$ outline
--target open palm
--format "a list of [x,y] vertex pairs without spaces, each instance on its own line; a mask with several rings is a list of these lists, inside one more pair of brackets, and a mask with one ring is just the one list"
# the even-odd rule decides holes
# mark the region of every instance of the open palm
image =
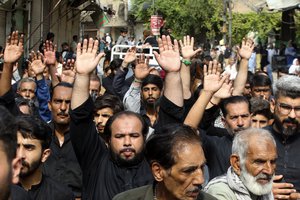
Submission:
[[165,71],[170,72],[178,72],[180,69],[180,59],[179,48],[177,40],[174,40],[174,44],[173,46],[171,40],[170,36],[165,37],[163,34],[162,39],[159,39],[158,42],[160,54],[158,54],[155,50],[154,53],[155,57],[158,63]]
[[7,42],[5,47],[4,56],[4,61],[8,63],[12,63],[17,62],[20,58],[23,52],[23,36],[22,34],[19,38],[18,31],[14,31],[11,35],[11,36],[8,37]]
[[203,87],[205,91],[213,92],[213,93],[219,90],[226,78],[225,76],[223,77],[221,77],[218,68],[220,68],[220,64],[218,64],[215,60],[214,62],[210,62],[208,68],[206,67],[208,66],[204,66],[204,87]]
[[250,59],[252,53],[254,48],[254,44],[252,40],[253,39],[245,39],[242,41],[242,45],[241,48],[238,49],[238,52],[241,58],[248,59],[246,60]]
[[183,41],[183,43],[181,39],[179,42],[180,42],[181,50],[182,57],[185,59],[189,59],[195,55],[197,53],[203,49],[200,48],[194,51],[194,38],[189,36],[184,36]]
[[90,38],[88,43],[87,39],[84,39],[83,45],[82,48],[80,43],[78,43],[77,48],[77,59],[75,63],[75,66],[77,73],[82,74],[89,74],[95,69],[101,58],[102,57],[104,56],[104,53],[101,53],[97,55],[98,45],[98,40],[95,40],[95,41],[91,38]]

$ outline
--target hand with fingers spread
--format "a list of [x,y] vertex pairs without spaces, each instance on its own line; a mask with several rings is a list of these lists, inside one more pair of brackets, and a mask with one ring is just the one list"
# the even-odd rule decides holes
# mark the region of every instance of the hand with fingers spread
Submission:
[[24,37],[22,34],[19,38],[19,34],[18,31],[14,31],[8,38],[6,44],[4,54],[4,62],[7,63],[12,63],[17,62],[20,58],[23,52],[23,43]]
[[63,64],[63,70],[61,75],[57,77],[59,78],[61,82],[66,82],[72,84],[74,83],[75,79],[76,71],[74,67],[75,61],[74,59],[68,59],[66,63],[65,61]]
[[158,42],[159,48],[160,54],[159,54],[155,51],[153,52],[158,63],[166,72],[179,72],[180,68],[180,61],[179,46],[177,40],[174,40],[174,45],[172,44],[170,36],[167,36],[163,35],[161,40],[159,37]]
[[101,58],[102,57],[106,54],[102,53],[101,53],[97,55],[98,45],[99,44],[98,40],[95,40],[95,41],[91,38],[90,37],[89,41],[86,39],[84,39],[82,47],[81,48],[81,43],[78,43],[77,48],[77,59],[75,63],[76,72],[79,74],[86,75],[88,75],[95,69],[99,62]]
[[189,35],[185,36],[184,35],[183,41],[183,43],[181,39],[179,42],[181,47],[181,52],[183,59],[191,59],[191,57],[192,57],[199,52],[203,50],[200,48],[199,48],[196,50],[194,50],[194,37],[190,37]]
[[45,64],[48,65],[54,66],[56,63],[56,58],[55,54],[57,47],[56,45],[53,45],[51,41],[46,40],[46,42],[44,44],[44,54]]
[[128,64],[133,62],[136,58],[136,47],[132,47],[128,49],[123,60],[123,63],[128,65]]
[[145,55],[143,54],[139,56],[138,56],[136,60],[134,71],[134,74],[135,78],[141,81],[146,77],[149,75],[150,71],[154,69],[153,67],[149,67],[149,58],[145,58]]
[[247,39],[244,38],[242,42],[241,49],[240,47],[236,47],[238,48],[238,52],[239,56],[243,59],[249,60],[253,51],[254,47],[254,43],[252,39],[249,38]]
[[35,53],[33,50],[30,55],[30,59],[29,63],[32,70],[38,79],[42,78],[43,77],[43,73],[45,69],[46,66],[45,65],[43,61],[43,55],[39,52]]
[[63,64],[62,68],[64,69],[62,70],[74,70],[75,68],[75,60],[73,59],[68,59],[66,63],[64,60]]
[[229,76],[228,74],[224,75],[227,76],[224,82],[221,87],[214,95],[215,98],[222,99],[227,98],[231,96],[232,96],[233,88],[233,81],[229,80]]
[[224,82],[228,76],[225,76],[221,77],[220,74],[220,70],[217,68],[221,68],[221,65],[216,61],[210,61],[208,68],[205,64],[204,69],[204,79],[203,90],[209,92],[214,93],[219,90]]

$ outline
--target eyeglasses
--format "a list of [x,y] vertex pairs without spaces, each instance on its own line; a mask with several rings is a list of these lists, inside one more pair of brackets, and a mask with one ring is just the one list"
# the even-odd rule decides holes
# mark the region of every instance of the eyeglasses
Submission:
[[291,112],[292,108],[293,109],[295,113],[296,116],[299,117],[300,117],[300,106],[298,106],[294,107],[283,103],[277,103],[278,107],[279,105],[279,111],[282,113],[280,114],[287,115]]

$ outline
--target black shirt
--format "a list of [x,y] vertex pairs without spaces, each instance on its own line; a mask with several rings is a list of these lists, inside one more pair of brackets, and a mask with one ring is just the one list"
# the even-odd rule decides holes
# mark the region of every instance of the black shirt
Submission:
[[224,136],[220,137],[216,136],[208,136],[205,132],[204,130],[200,130],[202,143],[203,143],[203,147],[206,159],[207,159],[207,165],[209,169],[209,178],[210,180],[227,172],[227,171],[230,166],[230,158],[232,151],[232,147],[233,137],[228,134]]
[[298,193],[300,190],[300,158],[299,154],[300,142],[300,135],[299,131],[294,135],[287,138],[284,138],[281,133],[276,132],[271,125],[265,128],[270,131],[272,134],[276,142],[278,158],[276,162],[276,174],[279,175],[283,175],[284,182],[291,183],[292,183],[297,191]]
[[36,200],[73,200],[74,198],[72,191],[66,186],[55,181],[49,177],[43,175],[42,179],[40,183],[36,185],[33,185],[29,191],[28,189],[28,193],[31,199]]
[[54,127],[53,129],[53,133],[51,145],[50,144],[51,153],[49,157],[43,166],[44,166],[43,170],[44,174],[65,185],[69,187],[73,192],[75,197],[81,197],[82,183],[82,174],[81,169],[76,157],[70,138],[70,133],[66,132],[64,136],[64,143],[60,146],[59,142],[54,132]]
[[31,200],[31,199],[28,194],[26,190],[25,190],[21,187],[17,185],[11,185],[11,200]]
[[149,166],[145,159],[144,159],[137,165],[130,167],[126,167],[118,166],[111,158],[110,151],[106,146],[103,140],[98,135],[93,120],[93,114],[94,106],[91,98],[90,98],[76,109],[70,111],[71,121],[70,126],[71,140],[83,174],[83,186],[82,199],[93,199],[110,200],[117,194],[126,190],[138,187],[152,183],[153,179]]

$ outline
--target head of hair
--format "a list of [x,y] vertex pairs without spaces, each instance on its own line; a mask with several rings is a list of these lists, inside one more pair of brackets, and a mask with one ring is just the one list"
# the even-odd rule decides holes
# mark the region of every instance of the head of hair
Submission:
[[273,118],[272,117],[272,114],[270,108],[270,102],[261,98],[257,97],[254,97],[250,99],[251,110],[251,114],[255,116],[256,115],[262,115],[269,119]]
[[16,157],[17,145],[17,130],[15,122],[15,118],[5,107],[1,106],[0,107],[0,150],[4,152],[6,155],[8,163],[12,163],[10,162]]
[[270,78],[268,76],[260,74],[255,74],[253,77],[252,82],[250,82],[250,86],[251,88],[256,87],[269,86],[271,88],[272,83],[271,82]]
[[62,87],[71,88],[72,90],[73,86],[73,85],[67,82],[60,82],[52,88],[51,96],[51,100],[52,99],[54,92],[57,87]]
[[95,113],[96,112],[101,109],[105,108],[109,108],[113,110],[113,114],[115,114],[124,110],[124,107],[122,102],[117,96],[108,94],[107,94],[97,97],[94,103],[95,108],[94,109]]
[[44,150],[50,148],[51,139],[52,135],[52,131],[50,127],[47,123],[40,119],[36,117],[24,115],[20,116],[19,115],[16,119],[17,129],[21,134],[24,138],[36,139],[41,141],[42,150]]
[[123,60],[119,58],[115,59],[114,59],[111,61],[109,66],[111,70],[111,74],[114,75],[114,71],[120,68],[122,64]]
[[251,84],[252,83],[254,74],[250,71],[248,71],[247,78],[247,79],[246,83]]
[[143,33],[144,38],[148,38],[146,37],[151,36],[153,35],[151,31],[152,30],[144,30]]
[[286,75],[277,80],[273,85],[273,90],[275,98],[276,99],[277,99],[281,96],[288,97],[294,99],[299,98],[300,96],[300,77],[295,76],[291,75]]
[[249,113],[251,109],[250,104],[247,98],[243,96],[232,96],[221,100],[220,105],[221,110],[225,118],[228,113],[227,106],[228,104],[245,103],[248,105]]
[[150,74],[144,79],[143,79],[141,87],[142,88],[149,84],[153,84],[157,86],[161,91],[163,87],[163,81],[161,77],[156,75]]
[[21,85],[26,82],[33,82],[35,85],[36,87],[36,83],[35,80],[31,77],[25,77],[27,78],[23,78],[18,82],[17,89],[18,90],[20,90]]
[[95,74],[93,72],[90,76],[90,81],[94,81],[101,82],[100,78],[98,78],[100,77]]
[[[245,163],[246,157],[247,159],[247,154],[249,146],[249,141],[251,137],[257,137],[257,141],[271,141],[274,145],[276,148],[276,143],[273,137],[270,132],[264,129],[254,128],[249,128],[242,131],[235,135],[232,146],[232,154],[235,154],[239,156],[240,160],[241,163]],[[262,144],[258,142],[257,145],[258,145]]]
[[141,122],[142,126],[142,134],[145,138],[148,132],[148,126],[143,118],[140,114],[134,112],[128,111],[122,111],[115,114],[111,117],[108,120],[105,126],[104,131],[104,135],[108,142],[110,140],[111,136],[111,127],[113,122],[118,119],[124,117],[134,117],[138,119]]
[[277,69],[277,73],[283,73],[287,75],[288,73],[289,75],[289,68],[285,67],[280,67]]
[[200,139],[195,129],[191,128],[190,126],[179,124],[170,124],[157,131],[152,135],[150,137],[146,143],[145,148],[145,155],[147,159],[150,164],[156,161],[166,170],[171,168],[176,162],[177,152],[180,151],[184,144],[185,145],[193,144],[197,143],[201,145]]
[[55,37],[54,33],[50,32],[48,32],[46,38],[46,40],[49,40],[54,38]]

